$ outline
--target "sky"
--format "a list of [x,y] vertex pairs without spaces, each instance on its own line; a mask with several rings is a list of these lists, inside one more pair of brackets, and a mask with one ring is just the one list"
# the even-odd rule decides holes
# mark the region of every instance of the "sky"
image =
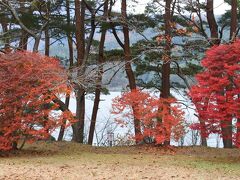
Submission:
[[[224,10],[229,10],[230,8],[230,6],[225,3],[224,4],[224,0],[215,0],[214,3],[214,11],[215,15],[220,15],[224,13],[226,11]],[[152,0],[136,0],[139,2],[137,3],[132,3],[131,1],[130,6],[132,5],[136,5],[135,10],[136,13],[143,13],[146,5],[148,5],[146,4]],[[116,5],[115,6],[114,10],[119,11],[120,11],[121,4],[120,6],[121,1],[117,1]],[[128,11],[131,12],[132,12],[132,8],[128,8]],[[206,0],[202,0],[203,2]],[[129,1],[131,0],[127,0]]]

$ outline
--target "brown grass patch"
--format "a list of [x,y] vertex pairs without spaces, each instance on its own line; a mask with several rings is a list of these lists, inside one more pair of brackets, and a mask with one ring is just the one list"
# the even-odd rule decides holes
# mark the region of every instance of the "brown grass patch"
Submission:
[[120,147],[94,147],[66,142],[56,143],[38,142],[34,144],[28,145],[21,151],[8,154],[6,158],[0,158],[0,179],[88,179],[240,179],[240,149],[221,149],[197,147],[188,147],[178,148],[174,147],[168,148],[140,145],[142,146]]

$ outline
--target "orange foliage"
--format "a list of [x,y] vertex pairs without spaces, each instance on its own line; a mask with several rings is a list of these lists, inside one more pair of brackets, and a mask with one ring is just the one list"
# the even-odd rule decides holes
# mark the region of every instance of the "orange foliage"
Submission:
[[30,140],[48,138],[50,134],[57,126],[61,125],[62,120],[70,117],[70,112],[64,112],[60,115],[57,116],[53,114],[53,110],[57,110],[58,106],[52,102],[57,97],[55,96],[64,93],[67,89],[66,83],[67,79],[67,76],[64,70],[60,65],[58,60],[37,54],[23,51],[19,51],[6,54],[0,54],[0,150],[10,150],[14,141],[16,143],[20,140],[26,137]]
[[159,44],[163,42],[166,42],[171,43],[172,39],[171,36],[167,35],[161,35],[161,34],[157,36],[156,39],[157,43]]
[[181,29],[177,29],[176,32],[177,34],[181,36],[182,35],[186,35],[187,33],[187,29],[179,28]]
[[[113,100],[113,107],[112,114],[118,115],[115,120],[122,125],[127,125],[129,119],[133,119],[134,117],[141,122],[141,126],[142,132],[141,134],[136,134],[135,138],[142,141],[145,137],[149,137],[153,139],[156,144],[161,144],[165,141],[169,141],[170,135],[177,140],[182,136],[184,132],[183,121],[183,117],[184,113],[177,104],[176,100],[172,98],[164,99],[162,98],[160,99],[154,96],[151,96],[149,93],[141,91],[137,89],[131,92],[123,93],[121,97],[118,97]],[[135,109],[135,115],[132,110],[133,106]]]

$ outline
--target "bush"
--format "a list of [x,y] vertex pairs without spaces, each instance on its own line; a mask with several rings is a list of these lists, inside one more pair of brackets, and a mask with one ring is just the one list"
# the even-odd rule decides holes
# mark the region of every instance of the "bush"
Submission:
[[67,91],[66,83],[67,79],[67,76],[64,70],[60,65],[58,60],[56,59],[40,55],[40,54],[23,51],[18,51],[5,54],[0,54],[0,136],[0,150],[9,150],[15,147],[16,144],[21,140],[26,139],[30,141],[35,141],[33,140],[48,138],[52,131],[57,127],[62,124],[63,120],[70,117],[69,112],[65,112],[58,116],[54,111],[59,107],[53,101],[58,95]]

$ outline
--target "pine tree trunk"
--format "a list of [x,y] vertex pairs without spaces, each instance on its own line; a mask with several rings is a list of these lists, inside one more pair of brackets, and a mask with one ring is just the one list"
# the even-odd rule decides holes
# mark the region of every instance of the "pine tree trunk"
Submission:
[[[49,56],[50,54],[50,40],[49,29],[49,25],[47,25],[44,32],[45,34],[45,56]],[[47,2],[47,6],[46,15],[49,19],[51,9],[50,4],[51,6],[50,2]]]
[[[68,42],[69,56],[70,70],[73,66],[74,57],[73,46],[73,41],[72,36],[70,31],[68,29],[67,36]],[[70,28],[71,24],[71,20],[70,9],[70,4],[69,0],[66,0],[66,6],[67,20],[67,24]]]
[[230,40],[235,40],[236,38],[236,34],[238,21],[237,18],[237,14],[238,0],[231,0],[231,20],[230,35]]
[[[62,141],[64,136],[65,127],[66,123],[66,121],[65,119],[63,125],[61,125],[60,130],[58,137],[58,141]],[[65,104],[67,108],[69,107],[70,99],[70,94],[67,94],[66,97]]]
[[206,10],[207,14],[207,19],[211,34],[211,41],[212,45],[216,45],[220,44],[220,41],[218,35],[218,26],[215,19],[214,12],[214,0],[207,0]]
[[[85,28],[84,24],[85,18],[85,6],[84,2],[79,0],[75,0],[75,7],[76,27],[76,34],[77,54],[77,65],[80,69],[85,67],[81,67],[84,61],[85,53]],[[77,121],[78,122],[73,125],[74,128],[73,133],[74,131],[73,137],[73,141],[80,142],[78,143],[83,143],[84,135],[84,127],[85,107],[85,91],[80,85],[76,85],[78,86],[76,90],[77,90],[76,101],[77,102],[76,107],[76,115]],[[79,74],[83,73],[82,71],[81,73],[79,69]]]
[[[19,43],[19,48],[23,50],[27,50],[28,40],[29,37],[27,36],[29,36],[27,32],[22,29],[21,31],[21,35]],[[21,2],[20,5],[20,9],[23,13],[24,12],[24,8],[25,8]],[[31,13],[30,11],[29,13]]]
[[19,48],[23,50],[27,50],[28,40],[28,33],[27,33],[23,30],[22,29],[22,33],[19,43]]
[[45,56],[49,56],[50,50],[50,42],[49,31],[49,27],[47,26],[44,32],[45,32]]
[[[214,13],[214,9],[213,4],[214,6],[214,0],[207,0],[206,3],[207,3],[206,6],[207,21],[208,23],[211,35],[211,42],[210,40],[211,45],[216,45],[220,44],[220,41],[218,33],[218,26],[215,19]],[[204,120],[203,121],[201,117],[199,117],[199,121],[201,126],[202,127],[200,131],[201,141],[201,145],[203,146],[207,146],[206,131],[206,126]]]
[[35,36],[35,40],[33,48],[33,52],[38,52],[40,42],[41,38],[41,34],[39,35],[36,37]]
[[[106,34],[107,32],[105,27],[103,27],[100,41],[99,49],[98,62],[99,70],[97,83],[95,91],[95,96],[93,109],[92,114],[90,127],[88,140],[88,144],[92,146],[94,134],[97,117],[99,107],[101,91],[101,86],[103,70],[103,66],[102,65],[104,61],[104,47]],[[104,20],[108,19],[107,18],[108,10],[108,0],[106,0],[104,6],[104,12],[103,17],[104,15]]]
[[[232,145],[232,121],[228,120],[221,122],[222,135],[224,148],[230,148],[234,147]],[[231,119],[232,119],[232,117],[228,117]]]
[[78,89],[77,92],[77,105],[76,114],[77,122],[78,123],[74,124],[75,132],[75,134],[73,134],[73,139],[74,141],[79,143],[83,143],[84,137],[84,125],[85,109],[85,91],[82,89]]
[[[69,56],[69,61],[70,65],[69,69],[71,69],[73,66],[74,55],[73,54],[73,42],[72,37],[70,32],[68,30],[67,35],[68,42]],[[69,0],[66,0],[66,5],[67,21],[67,25],[69,26],[71,25],[70,14],[70,5]],[[65,128],[66,120],[62,126],[61,126],[58,138],[58,141],[62,141],[63,139]],[[68,108],[69,107],[70,99],[70,94],[66,94],[66,97],[65,104]]]
[[[9,32],[8,31],[8,24],[6,19],[4,15],[2,18],[1,16],[0,22],[2,27],[3,33]],[[10,45],[9,37],[4,37],[4,48],[7,49],[11,46]]]
[[237,121],[237,133],[236,140],[239,146],[240,144],[240,118],[238,118]]
[[[129,84],[131,91],[135,90],[137,88],[136,83],[135,77],[131,66],[131,54],[130,45],[129,34],[129,30],[127,22],[127,5],[126,0],[122,0],[122,6],[121,10],[122,16],[124,22],[123,26],[124,42],[124,47],[125,65],[125,70],[128,78]],[[141,133],[140,126],[140,122],[134,115],[134,127],[135,135],[140,135]],[[135,107],[132,107],[133,111],[133,114],[137,114],[134,112],[136,112]],[[136,143],[139,143],[139,141],[137,138]]]
[[[165,13],[164,17],[165,23],[165,34],[166,42],[163,60],[162,71],[162,85],[161,98],[165,98],[166,99],[170,97],[170,71],[171,71],[170,67],[171,61],[171,29],[171,6],[172,0],[166,0],[165,9]],[[165,135],[167,136],[165,141],[164,144],[165,145],[170,145],[170,135]],[[170,106],[170,104],[167,105]],[[164,121],[164,119],[161,120]]]

